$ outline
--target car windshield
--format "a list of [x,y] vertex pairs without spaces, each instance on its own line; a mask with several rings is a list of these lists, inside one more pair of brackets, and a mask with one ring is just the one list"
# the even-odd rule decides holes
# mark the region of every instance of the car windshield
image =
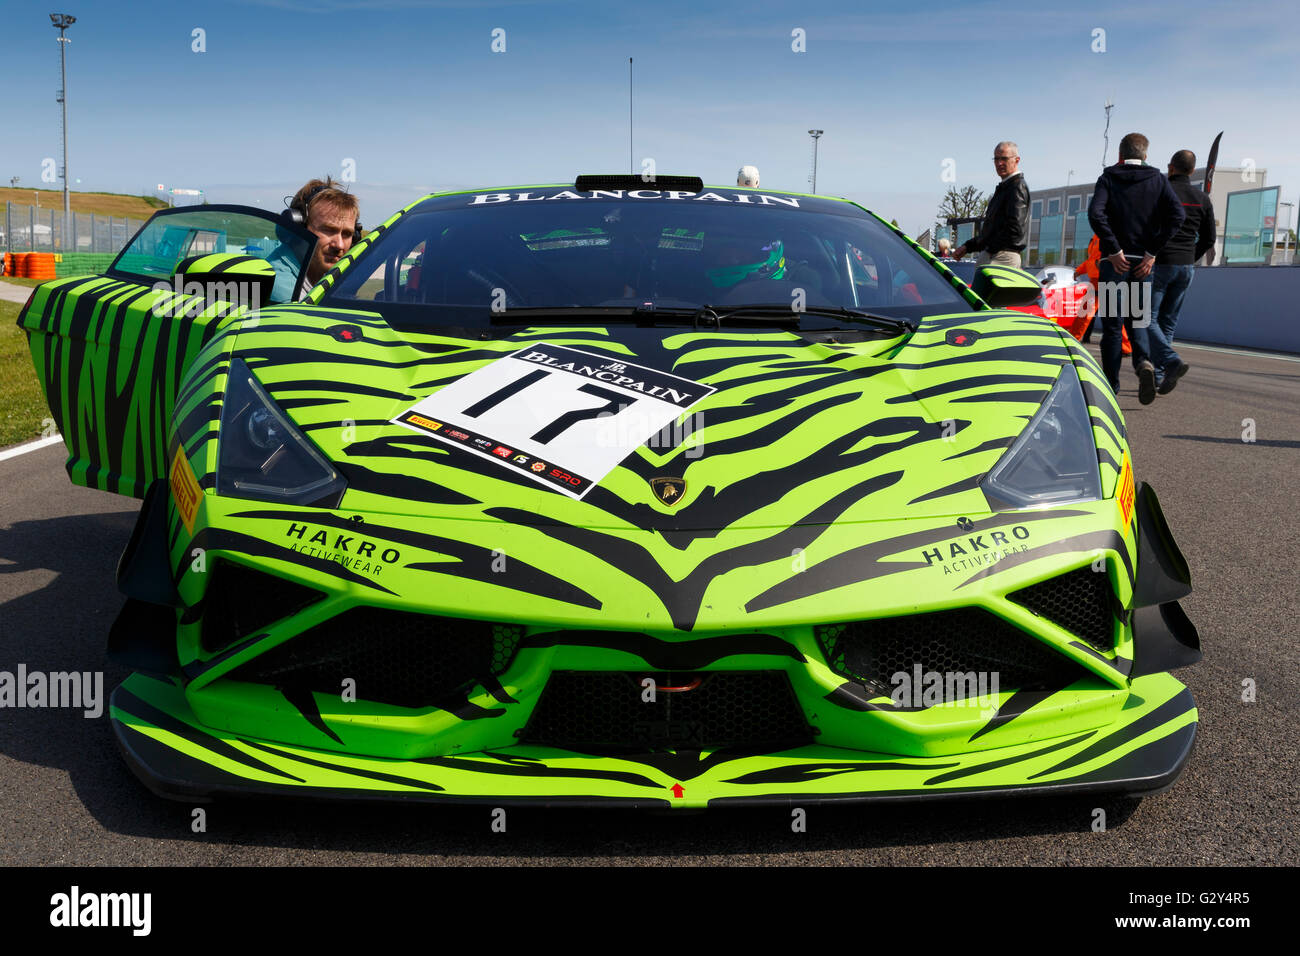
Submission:
[[322,303],[354,308],[359,301],[400,326],[484,326],[509,320],[512,311],[553,309],[605,309],[588,317],[566,314],[576,324],[602,322],[612,309],[662,310],[767,305],[858,310],[908,320],[971,308],[944,276],[886,226],[856,207],[836,202],[836,213],[799,208],[797,197],[750,195],[743,204],[721,193],[671,193],[679,199],[634,199],[617,190],[591,194],[552,191],[487,194],[447,208],[434,203],[403,216],[341,276]]

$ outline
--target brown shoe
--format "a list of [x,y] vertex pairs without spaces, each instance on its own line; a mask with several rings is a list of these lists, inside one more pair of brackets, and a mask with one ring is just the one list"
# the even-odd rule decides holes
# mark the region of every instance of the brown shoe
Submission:
[[1154,366],[1148,361],[1143,363],[1138,369],[1139,389],[1139,402],[1144,405],[1152,404],[1156,397],[1157,391]]

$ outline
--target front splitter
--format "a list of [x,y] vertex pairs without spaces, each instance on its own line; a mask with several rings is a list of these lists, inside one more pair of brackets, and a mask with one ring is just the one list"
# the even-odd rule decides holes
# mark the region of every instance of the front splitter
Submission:
[[811,745],[775,753],[676,751],[583,753],[522,744],[488,752],[398,760],[311,749],[219,731],[197,722],[178,684],[135,673],[113,692],[110,711],[119,747],[135,774],[158,796],[186,801],[252,796],[491,805],[604,806],[655,809],[925,800],[1112,792],[1140,795],[1162,791],[1176,780],[1192,751],[1198,716],[1189,690],[1167,673],[1135,679],[1129,704],[1111,726],[1004,748],[935,757],[910,757]]

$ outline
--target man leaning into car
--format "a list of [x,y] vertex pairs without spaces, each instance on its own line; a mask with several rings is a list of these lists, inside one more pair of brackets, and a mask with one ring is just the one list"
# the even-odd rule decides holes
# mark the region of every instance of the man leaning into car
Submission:
[[991,263],[1019,268],[1021,264],[1021,255],[1027,246],[1029,231],[1029,191],[1019,167],[1020,160],[1017,144],[1004,140],[996,145],[993,158],[995,169],[1001,180],[989,201],[979,235],[953,250],[953,258],[959,260],[968,252],[982,252],[979,263]]
[[[297,300],[306,299],[311,289],[339,260],[360,236],[359,203],[355,196],[338,187],[328,175],[325,180],[313,179],[302,186],[289,202],[289,209],[301,214],[305,227],[318,237],[311,260],[305,265],[306,274]],[[290,276],[280,266],[285,260],[273,254],[268,260],[281,276],[277,279],[275,301],[285,301],[290,293],[285,290],[286,280],[289,288],[296,277],[296,269]]]

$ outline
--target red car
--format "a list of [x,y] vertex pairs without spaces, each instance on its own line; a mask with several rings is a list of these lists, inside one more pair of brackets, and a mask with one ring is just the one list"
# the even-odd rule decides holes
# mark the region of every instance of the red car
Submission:
[[[1018,311],[1049,318],[1068,330],[1077,339],[1082,341],[1093,321],[1097,308],[1096,297],[1088,278],[1078,278],[1075,271],[1068,266],[1046,266],[1035,275],[1044,286],[1044,293],[1034,305],[1011,307]],[[944,264],[969,285],[973,280],[978,264],[944,259]],[[1123,355],[1131,354],[1131,348],[1126,331],[1121,327]]]

